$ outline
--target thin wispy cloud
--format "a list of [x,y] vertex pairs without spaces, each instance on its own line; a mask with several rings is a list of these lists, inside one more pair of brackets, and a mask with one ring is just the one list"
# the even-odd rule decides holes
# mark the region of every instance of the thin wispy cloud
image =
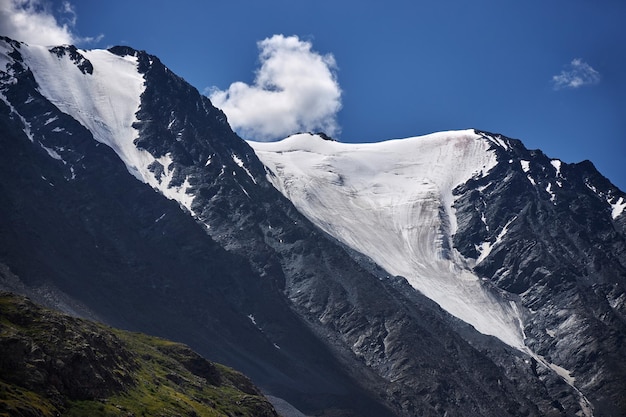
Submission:
[[339,133],[337,114],[341,108],[341,91],[337,79],[337,66],[332,54],[322,55],[312,49],[312,44],[295,36],[275,35],[258,42],[260,66],[256,72],[256,76],[252,86],[242,82],[232,83],[229,88],[223,91],[216,88],[209,89],[208,94],[214,105],[225,112],[233,129],[246,139],[266,141],[280,139],[294,133],[304,131],[323,131],[333,136]]
[[555,90],[566,89],[574,89],[589,85],[593,85],[599,83],[601,77],[599,72],[597,71],[588,64],[580,59],[573,59],[561,73],[552,77],[553,86]]
[[63,2],[61,6],[54,9],[50,2],[43,0],[0,0],[0,34],[21,41],[32,44],[43,45],[79,44],[99,41],[104,36],[92,37],[80,37],[75,32],[77,17],[74,7],[69,1]]

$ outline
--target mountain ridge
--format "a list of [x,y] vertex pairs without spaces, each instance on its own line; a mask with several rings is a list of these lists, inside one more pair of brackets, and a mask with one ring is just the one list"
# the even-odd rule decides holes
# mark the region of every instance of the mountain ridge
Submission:
[[[0,258],[27,289],[47,285],[86,305],[106,322],[184,341],[205,355],[243,370],[268,393],[286,399],[306,414],[381,415],[530,415],[614,415],[622,409],[624,371],[619,364],[623,314],[624,216],[617,213],[623,194],[590,167],[562,165],[564,176],[583,179],[572,184],[558,177],[550,159],[539,163],[517,141],[484,132],[471,133],[488,137],[492,152],[504,158],[515,149],[529,163],[501,164],[448,190],[446,206],[429,212],[448,236],[440,254],[449,257],[456,252],[477,262],[481,280],[498,291],[508,291],[527,310],[543,313],[525,318],[524,343],[540,356],[534,359],[460,322],[412,287],[405,277],[395,276],[311,222],[267,180],[268,171],[251,148],[231,130],[223,113],[154,57],[125,46],[100,55],[119,63],[131,79],[143,78],[136,113],[116,115],[96,104],[94,118],[103,121],[111,115],[122,118],[125,142],[117,144],[115,137],[100,137],[108,130],[80,123],[86,116],[72,113],[86,108],[44,94],[36,75],[52,67],[28,66],[19,50],[31,47],[4,39],[0,116],[4,150]],[[565,247],[547,239],[563,261],[571,262],[576,251],[586,254],[549,287],[536,272],[546,253],[527,245],[550,228],[520,228],[522,221],[510,223],[511,229],[498,238],[512,216],[537,212],[547,225],[558,219],[555,206],[570,239]],[[79,83],[92,83],[101,67],[95,58],[92,74],[68,46],[66,52],[38,50],[50,65],[72,65],[71,73],[51,73]],[[577,298],[578,332],[562,325],[567,296]],[[499,242],[522,235],[514,251]],[[524,296],[516,289],[521,283],[535,289]],[[494,274],[503,268],[516,272],[509,278]],[[591,213],[604,213],[597,222],[585,222]],[[547,191],[546,170],[551,170],[551,188]],[[528,263],[515,255],[529,252]],[[584,293],[591,284],[595,297]],[[594,364],[593,355],[607,358]],[[605,247],[614,248],[602,257]],[[581,265],[588,273],[578,274]],[[589,397],[593,410],[583,399]]]

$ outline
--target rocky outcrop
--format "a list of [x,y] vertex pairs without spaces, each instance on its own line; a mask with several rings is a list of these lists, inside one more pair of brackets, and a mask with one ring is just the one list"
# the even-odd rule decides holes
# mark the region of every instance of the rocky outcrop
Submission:
[[272,407],[246,376],[208,361],[184,345],[140,334],[127,333],[85,320],[72,317],[39,307],[28,299],[0,291],[0,404],[0,412],[16,417],[22,416],[77,415],[143,415],[156,409],[165,416],[210,415],[277,416]]
[[[625,215],[615,216],[612,207],[625,195],[599,173],[588,160],[574,165],[549,158],[540,151],[527,150],[519,141],[486,132],[479,132],[492,141],[499,163],[488,175],[471,181],[457,189],[456,209],[460,227],[455,237],[455,245],[467,258],[480,259],[474,270],[497,287],[517,295],[526,313],[523,319],[527,346],[548,363],[559,364],[566,380],[590,398],[596,416],[626,414],[626,365],[623,359],[626,317],[624,313],[626,296],[626,235],[623,229]],[[478,249],[486,241],[492,248],[488,256],[480,256]]]

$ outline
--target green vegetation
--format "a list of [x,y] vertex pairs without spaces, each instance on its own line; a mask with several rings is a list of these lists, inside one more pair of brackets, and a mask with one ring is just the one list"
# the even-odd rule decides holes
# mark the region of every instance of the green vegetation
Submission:
[[57,408],[45,398],[33,392],[12,384],[7,384],[0,381],[0,416],[5,417],[12,417],[17,415],[32,416],[42,416],[51,417],[56,416]]
[[229,368],[207,361],[184,345],[142,334],[126,332],[84,320],[74,318],[36,306],[27,299],[7,293],[0,293],[0,417],[63,416],[69,417],[168,416],[277,416],[271,405],[245,376]]

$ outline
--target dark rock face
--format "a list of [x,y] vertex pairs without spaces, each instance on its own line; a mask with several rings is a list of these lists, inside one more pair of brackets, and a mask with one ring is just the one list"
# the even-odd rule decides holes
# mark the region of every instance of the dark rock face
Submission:
[[[268,393],[287,400],[306,414],[355,416],[418,415],[479,416],[566,416],[581,411],[578,391],[530,358],[456,320],[415,290],[401,277],[390,277],[361,255],[353,253],[314,227],[265,179],[266,171],[250,147],[232,132],[223,113],[151,55],[122,46],[111,49],[112,54],[135,56],[146,83],[135,127],[140,135],[134,144],[157,158],[170,155],[169,167],[154,162],[149,169],[163,181],[165,169],[173,173],[170,188],[189,182],[187,192],[194,195],[191,213],[134,178],[112,150],[94,140],[90,132],[39,94],[33,73],[20,61],[20,43],[12,43],[12,70],[3,73],[0,107],[0,260],[30,288],[49,284],[86,306],[110,324],[183,341],[207,357],[242,370]],[[467,258],[478,258],[477,244],[495,240],[510,219],[506,245],[498,245],[475,269],[502,289],[519,295],[527,308],[543,312],[526,318],[526,332],[533,351],[574,371],[577,386],[604,415],[612,415],[603,403],[620,397],[620,364],[616,364],[624,334],[623,258],[624,222],[602,219],[599,226],[587,224],[588,214],[601,208],[596,196],[554,188],[557,205],[551,205],[551,194],[530,184],[518,162],[519,171],[501,163],[480,182],[470,182],[457,190],[458,233],[454,244]],[[554,327],[566,321],[560,310],[569,300],[580,304],[585,325],[580,332]],[[609,197],[619,193],[587,167],[591,184]],[[546,225],[560,222],[570,238],[558,247],[560,229],[545,235]],[[210,379],[212,372],[188,357],[188,367]],[[540,161],[518,144],[510,146],[533,165]],[[481,221],[481,207],[488,207],[489,228]],[[594,346],[587,356],[566,356]],[[514,158],[504,151],[496,150],[501,158]],[[562,175],[574,176],[564,165]],[[592,354],[603,355],[603,361],[596,361]],[[560,248],[553,256],[547,248]],[[578,274],[583,265],[588,273]]]
[[60,58],[67,54],[70,58],[81,71],[84,74],[93,74],[93,66],[91,62],[87,59],[79,52],[75,46],[71,45],[67,46],[58,46],[50,49],[50,52],[55,54]]
[[501,140],[509,149],[493,144],[500,164],[485,177],[468,183],[456,190],[458,196],[456,207],[460,228],[454,239],[456,247],[469,258],[478,258],[477,246],[482,242],[495,242],[506,224],[506,230],[489,255],[474,268],[498,287],[517,294],[529,313],[525,318],[526,343],[535,352],[570,371],[577,387],[592,399],[596,415],[620,415],[625,413],[626,365],[623,360],[625,327],[626,273],[626,237],[623,226],[625,215],[612,219],[610,203],[616,203],[624,194],[598,173],[588,160],[575,165],[552,161],[540,152],[526,150],[519,141],[483,132],[486,137]]

